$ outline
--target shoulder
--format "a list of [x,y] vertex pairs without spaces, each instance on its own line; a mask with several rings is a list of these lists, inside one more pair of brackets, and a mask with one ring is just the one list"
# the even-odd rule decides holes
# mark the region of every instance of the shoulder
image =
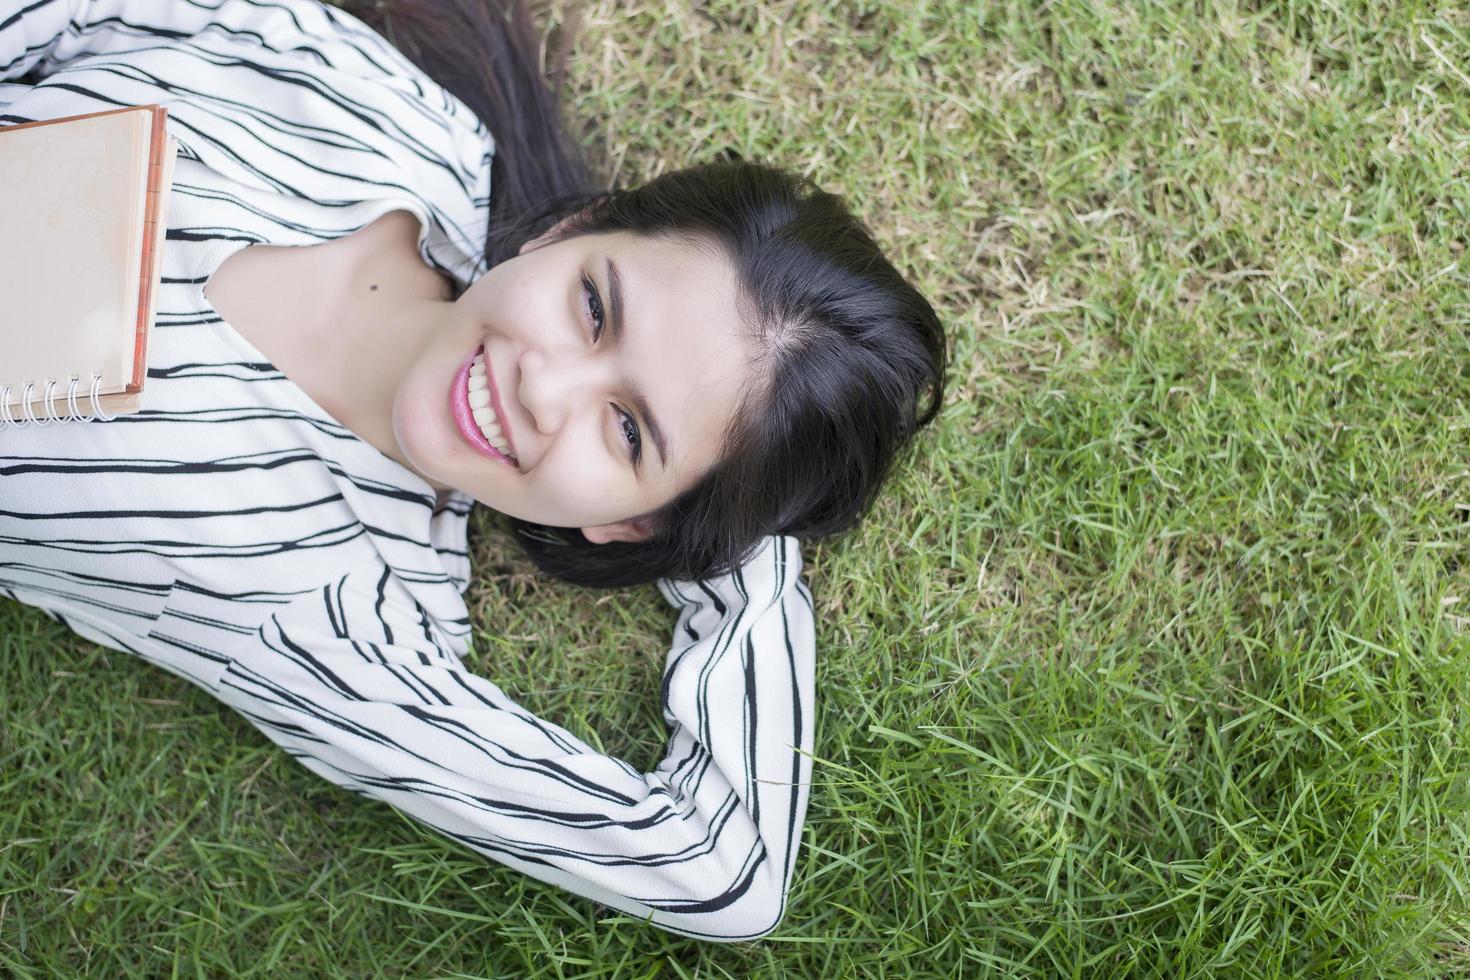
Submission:
[[[421,103],[427,115],[453,119],[472,130],[479,124],[472,111],[432,80],[394,46],[352,14],[318,0],[72,0],[53,2],[45,10],[69,16],[70,28],[56,57],[59,62],[98,59],[107,64],[144,59],[150,68],[161,68],[160,81],[184,69],[198,84],[172,88],[175,99],[206,85],[216,111],[256,101],[262,86],[288,102],[291,94],[306,102],[355,79],[376,84],[401,99]],[[210,85],[217,70],[232,81],[230,100],[220,101]],[[254,71],[259,77],[248,81],[241,72]],[[312,85],[312,78],[329,84],[325,87]]]

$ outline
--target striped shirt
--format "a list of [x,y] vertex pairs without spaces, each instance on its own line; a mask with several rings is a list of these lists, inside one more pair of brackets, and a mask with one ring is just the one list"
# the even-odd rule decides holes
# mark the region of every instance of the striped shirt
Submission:
[[311,770],[352,791],[384,801],[470,848],[533,876],[687,936],[745,940],[771,931],[784,911],[808,795],[813,714],[814,620],[795,541],[774,537],[737,573],[701,583],[662,581],[658,588],[678,613],[660,692],[670,735],[663,760],[643,773],[520,707],[491,682],[461,665],[471,648],[466,495],[435,489],[337,422],[216,313],[203,287],[228,256],[250,244],[307,245],[349,235],[394,208],[418,217],[420,257],[464,288],[483,272],[493,138],[470,110],[354,17],[307,0],[0,0],[0,126],[152,102],[166,106],[180,150],[169,204],[161,283],[141,412],[109,422],[0,430],[0,596],[38,607],[88,640],[139,656],[212,692]]

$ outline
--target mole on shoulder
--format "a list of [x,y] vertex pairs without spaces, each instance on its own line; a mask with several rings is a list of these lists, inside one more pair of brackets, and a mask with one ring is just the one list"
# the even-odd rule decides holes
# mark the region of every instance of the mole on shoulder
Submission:
[[373,284],[369,286],[371,291],[376,291],[378,288],[377,284]]

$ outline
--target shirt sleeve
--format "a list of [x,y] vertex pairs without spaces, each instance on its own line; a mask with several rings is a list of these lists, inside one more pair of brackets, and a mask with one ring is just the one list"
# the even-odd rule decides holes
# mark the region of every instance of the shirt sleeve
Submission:
[[235,652],[220,679],[217,694],[312,771],[348,789],[390,804],[447,836],[525,873],[685,935],[712,940],[747,940],[771,932],[783,914],[808,798],[813,715],[814,621],[795,540],[772,537],[742,569],[710,582],[660,582],[661,593],[679,611],[662,681],[663,714],[671,731],[664,757],[645,774],[518,706],[489,680],[470,673],[432,637],[422,614],[384,588],[384,577],[354,572],[287,605]]
[[[252,206],[273,214],[271,202],[277,196],[311,199],[351,217],[353,204],[392,197],[414,212],[426,227],[420,250],[427,263],[467,284],[484,272],[494,138],[472,109],[418,68],[385,38],[345,11],[314,0],[0,0],[0,97],[7,99],[0,126],[98,112],[125,106],[157,104],[168,109],[168,130],[178,143],[181,166],[176,182],[192,187],[202,181],[193,164],[230,183],[231,197],[267,195]],[[2,83],[23,78],[24,87]]]
[[41,80],[87,56],[124,56],[135,51],[171,45],[191,47],[205,53],[222,50],[257,51],[278,55],[294,54],[303,64],[338,66],[364,75],[419,74],[392,46],[372,42],[373,33],[355,18],[318,0],[274,0],[268,4],[247,0],[217,0],[209,4],[183,0],[0,0],[0,81],[13,81],[29,74]]
[[60,47],[73,26],[71,17],[80,10],[82,0],[41,0],[35,3],[28,0],[11,0],[0,4],[0,81],[13,81],[33,71],[44,71],[41,64]]
[[[230,12],[180,0],[0,0],[0,81],[13,81],[29,74],[43,79],[86,55],[124,52],[142,45],[187,39],[214,25],[225,30]],[[253,19],[260,21],[264,16],[258,13]],[[222,7],[237,7],[227,1]],[[264,40],[256,33],[257,44]]]

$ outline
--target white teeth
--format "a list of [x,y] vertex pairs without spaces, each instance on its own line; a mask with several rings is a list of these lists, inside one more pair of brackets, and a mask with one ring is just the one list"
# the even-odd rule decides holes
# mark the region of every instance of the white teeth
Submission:
[[498,420],[491,405],[482,353],[476,356],[472,365],[467,386],[469,406],[473,409],[471,413],[482,433],[493,447],[499,452],[509,455],[510,451],[509,443],[504,437]]
[[504,442],[502,430],[492,408],[487,404],[472,408],[472,416],[484,435],[493,443],[498,440]]

